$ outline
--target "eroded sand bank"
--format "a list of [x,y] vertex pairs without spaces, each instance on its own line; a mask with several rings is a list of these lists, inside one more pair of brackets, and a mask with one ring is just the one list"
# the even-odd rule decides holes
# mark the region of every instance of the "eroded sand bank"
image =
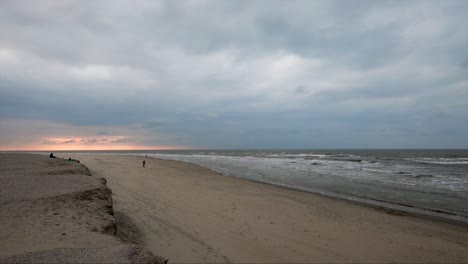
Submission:
[[164,262],[161,258],[156,257],[149,251],[137,245],[125,243],[115,237],[116,227],[112,204],[111,192],[102,178],[92,176],[86,168],[80,164],[60,159],[50,159],[46,156],[26,154],[0,154],[0,263],[151,263]]
[[[229,177],[192,164],[150,158],[115,155],[80,155],[71,156],[81,160],[96,176],[106,178],[113,192],[115,210],[128,216],[144,233],[143,241],[148,248],[173,262],[248,262],[253,263],[348,262],[468,262],[468,227],[433,221],[410,216],[389,214],[384,211],[322,196]],[[141,167],[145,158],[146,168]]]

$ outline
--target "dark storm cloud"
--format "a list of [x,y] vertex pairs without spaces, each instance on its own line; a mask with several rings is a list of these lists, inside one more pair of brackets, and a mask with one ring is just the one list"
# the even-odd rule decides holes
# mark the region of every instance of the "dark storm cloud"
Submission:
[[468,82],[467,77],[468,5],[466,1],[186,1],[106,1],[92,2],[70,1],[42,1],[39,6],[26,1],[3,1],[0,12],[0,120],[36,119],[86,128],[98,127],[93,135],[116,135],[110,126],[126,127],[136,133],[113,142],[151,144],[175,144],[198,147],[262,148],[367,147],[468,147]]

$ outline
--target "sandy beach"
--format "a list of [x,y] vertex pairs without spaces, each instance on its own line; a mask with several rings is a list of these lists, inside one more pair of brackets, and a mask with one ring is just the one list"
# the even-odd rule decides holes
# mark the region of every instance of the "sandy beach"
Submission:
[[87,168],[76,162],[59,159],[51,159],[43,155],[0,153],[0,263],[164,263],[163,259],[159,258],[143,247],[115,236],[118,228],[127,227],[116,225],[112,204],[111,191],[105,184],[105,180],[91,175]]
[[[107,184],[113,191],[114,208],[115,212],[135,224],[145,246],[153,252],[169,259],[170,263],[190,262],[243,263],[303,263],[307,262],[324,263],[364,262],[371,263],[403,262],[410,263],[431,263],[468,262],[468,227],[459,225],[430,220],[355,204],[350,202],[225,176],[213,171],[189,163],[123,155],[107,155],[69,154],[78,159],[89,168],[93,176],[107,178]],[[146,168],[142,167],[142,160],[146,160]]]

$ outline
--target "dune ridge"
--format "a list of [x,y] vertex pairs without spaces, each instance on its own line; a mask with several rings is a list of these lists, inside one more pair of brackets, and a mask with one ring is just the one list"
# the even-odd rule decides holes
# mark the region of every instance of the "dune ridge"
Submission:
[[40,155],[2,153],[0,157],[0,243],[0,263],[72,263],[95,263],[99,262],[114,263],[165,263],[165,259],[155,255],[147,249],[130,241],[119,238],[115,235],[125,231],[117,232],[118,228],[114,214],[112,196],[112,192],[106,185],[106,180],[102,178],[92,177],[88,169],[81,164],[61,159],[53,159]]

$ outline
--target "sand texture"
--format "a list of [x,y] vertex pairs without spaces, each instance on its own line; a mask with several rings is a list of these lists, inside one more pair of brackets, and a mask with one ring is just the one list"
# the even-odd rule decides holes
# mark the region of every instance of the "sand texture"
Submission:
[[[186,262],[277,263],[299,263],[310,262],[331,263],[360,262],[385,263],[394,262],[421,263],[468,262],[468,227],[430,220],[368,207],[345,201],[225,176],[193,164],[149,158],[118,155],[95,155],[81,154],[72,157],[80,159],[89,168],[93,175],[106,178],[113,193],[114,211],[125,216],[143,232],[140,237],[149,249],[169,259],[170,263]],[[142,160],[146,160],[146,168],[142,167]]]
[[140,246],[125,243],[115,237],[116,227],[112,204],[111,190],[105,185],[105,179],[91,176],[87,168],[80,164],[60,159],[50,159],[46,156],[27,154],[0,154],[0,263],[95,263],[99,262],[114,263],[131,263],[135,262],[156,263],[163,260]]

